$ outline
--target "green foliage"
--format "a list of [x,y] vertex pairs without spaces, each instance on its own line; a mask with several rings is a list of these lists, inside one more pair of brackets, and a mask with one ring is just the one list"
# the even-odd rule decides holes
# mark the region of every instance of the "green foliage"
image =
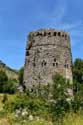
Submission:
[[74,94],[74,101],[75,107],[74,105],[74,110],[76,113],[78,109],[82,108],[83,110],[83,60],[81,59],[76,59],[73,65],[73,78],[74,80],[73,84]]
[[0,71],[0,93],[8,93],[12,94],[16,92],[16,86],[15,81],[8,79],[8,78],[6,74],[4,71]]
[[53,99],[57,100],[55,99],[64,99],[65,97],[65,93],[64,93],[68,86],[67,85],[66,79],[64,78],[62,78],[64,77],[58,74],[57,74],[53,76],[53,90],[52,91]]
[[5,72],[4,71],[0,71],[0,93],[4,92],[3,91],[4,85],[6,85],[8,80],[8,78]]
[[4,94],[3,96],[2,103],[5,103],[8,99],[7,94]]
[[28,38],[31,42],[32,38],[32,34],[31,36],[32,32],[30,32],[28,36]]
[[0,71],[0,84],[5,84],[3,83],[8,81],[8,78],[5,72],[4,71]]
[[64,77],[58,74],[57,74],[53,76],[53,91],[52,89],[53,100],[51,104],[51,111],[53,115],[54,120],[56,117],[57,120],[64,117],[65,116],[65,112],[66,114],[70,109],[70,104],[67,100],[67,95],[65,93],[67,89],[69,86],[69,84],[67,83],[65,78],[62,78]]
[[16,92],[17,88],[16,83],[14,81],[10,80],[9,79],[5,85],[3,85],[3,93],[7,93],[12,94]]
[[22,67],[19,71],[19,81],[20,85],[23,85],[23,79],[24,71],[24,67]]
[[83,60],[78,58],[79,59],[76,59],[73,65],[73,77],[75,81],[76,79],[76,82],[81,83],[83,83]]
[[27,89],[27,94],[30,95],[41,98],[46,99],[50,98],[49,97],[50,91],[50,85],[49,84],[45,85],[39,84],[41,85],[33,85],[33,86],[30,91]]
[[26,108],[29,113],[35,115],[45,115],[43,114],[47,115],[48,113],[48,109],[49,105],[46,100],[44,100],[40,98],[35,97],[34,99],[32,96],[32,98],[28,96],[25,94],[20,94],[22,95],[18,94],[17,94],[14,99],[10,100],[7,100],[4,105],[4,110],[8,112],[13,112],[17,109],[22,109]]

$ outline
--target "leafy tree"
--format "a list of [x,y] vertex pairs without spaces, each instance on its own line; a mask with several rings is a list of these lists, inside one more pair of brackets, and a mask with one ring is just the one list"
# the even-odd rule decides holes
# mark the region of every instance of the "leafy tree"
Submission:
[[74,63],[73,66],[73,77],[75,81],[79,83],[83,83],[83,60],[78,58],[77,58]]
[[14,93],[16,92],[17,88],[16,83],[12,80],[9,79],[5,85],[3,85],[3,93],[15,94]]
[[73,65],[73,73],[74,85],[73,83],[74,87],[74,91],[76,95],[77,92],[80,97],[83,95],[83,60],[78,58],[79,59],[76,59]]
[[61,117],[61,120],[65,114],[65,112],[69,111],[70,107],[70,103],[69,105],[70,102],[67,101],[67,97],[68,95],[66,93],[67,88],[68,90],[69,85],[68,84],[70,83],[67,83],[65,78],[59,74],[55,74],[53,77],[53,89],[52,90],[53,100],[51,104],[51,111],[53,115],[54,119],[55,118],[55,116],[58,121]]
[[4,71],[0,71],[0,92],[3,93],[7,93],[12,94],[16,92],[16,85],[15,81],[8,79],[8,78],[5,72]]
[[74,101],[73,105],[75,113],[80,107],[81,109],[81,105],[83,109],[83,60],[79,58],[78,58],[74,61],[73,68],[73,78],[74,82],[73,82],[74,96]]

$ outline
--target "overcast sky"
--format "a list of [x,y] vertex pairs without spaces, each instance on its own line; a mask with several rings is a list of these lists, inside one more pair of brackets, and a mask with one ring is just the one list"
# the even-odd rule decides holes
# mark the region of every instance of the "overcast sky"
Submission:
[[78,57],[83,59],[83,0],[0,0],[0,60],[1,60],[7,64],[9,66],[13,68],[19,69],[24,63],[25,55],[25,49],[27,36],[29,32],[37,29],[44,28],[51,28],[60,29],[66,31],[70,33],[72,50],[73,60]]

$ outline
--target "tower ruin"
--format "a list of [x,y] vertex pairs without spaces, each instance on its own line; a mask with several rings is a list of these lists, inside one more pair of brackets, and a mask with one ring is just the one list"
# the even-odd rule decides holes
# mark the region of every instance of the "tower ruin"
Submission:
[[70,38],[69,34],[63,31],[59,31],[54,29],[41,29],[30,33],[28,36],[26,48],[25,66],[24,67],[24,81],[25,85],[31,87],[32,85],[36,85],[40,83],[43,84],[52,83],[52,77],[56,72],[64,76],[65,78],[70,80],[71,82],[72,80],[72,70],[71,68],[72,64],[71,49],[70,42]]

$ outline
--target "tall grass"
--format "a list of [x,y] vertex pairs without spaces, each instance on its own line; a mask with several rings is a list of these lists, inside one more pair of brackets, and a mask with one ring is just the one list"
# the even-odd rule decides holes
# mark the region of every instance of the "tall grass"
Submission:
[[41,119],[37,121],[37,120],[30,121],[26,120],[21,120],[20,122],[18,121],[11,121],[11,118],[9,117],[1,118],[0,121],[0,125],[83,125],[83,116],[78,113],[76,114],[70,113],[72,114],[67,114],[65,118],[64,117],[63,122],[59,123],[56,122],[52,123],[51,121],[47,121],[43,119],[41,121]]
[[68,114],[68,116],[64,118],[64,125],[83,125],[83,115],[79,114],[80,113],[75,114],[71,113],[73,114]]

